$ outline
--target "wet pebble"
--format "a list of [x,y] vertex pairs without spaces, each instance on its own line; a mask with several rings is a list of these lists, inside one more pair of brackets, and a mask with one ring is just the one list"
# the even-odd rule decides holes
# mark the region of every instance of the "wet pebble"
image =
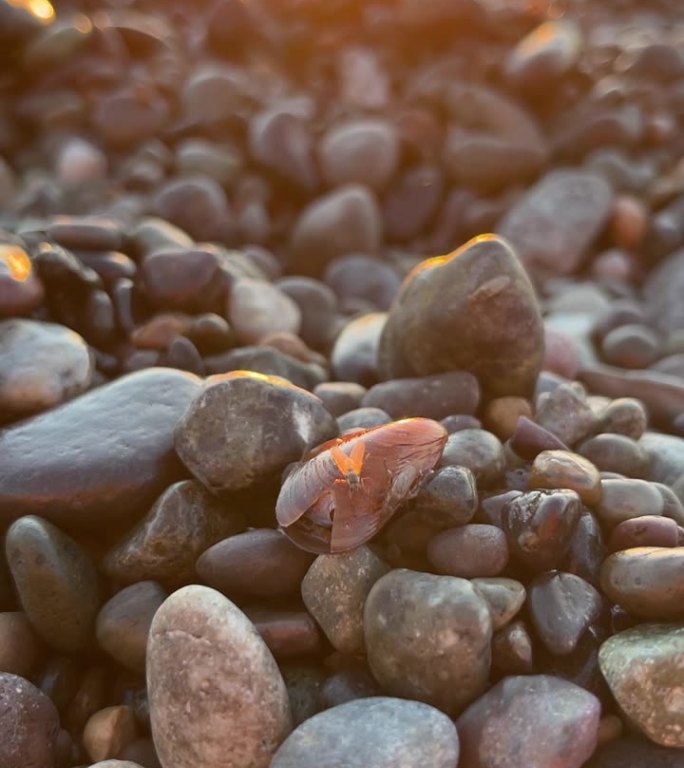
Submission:
[[600,666],[612,693],[621,709],[633,724],[652,741],[663,746],[681,749],[684,745],[684,733],[682,728],[680,695],[684,681],[684,666],[682,662],[684,651],[684,630],[681,626],[664,624],[643,624],[613,636],[602,645],[599,654]]
[[154,579],[175,585],[178,581],[190,580],[195,574],[195,560],[207,548],[226,537],[244,530],[245,520],[242,511],[233,505],[221,501],[211,494],[197,481],[183,480],[169,486],[154,503],[142,519],[122,536],[106,553],[101,567],[109,577],[124,584]]
[[279,661],[296,657],[317,656],[321,650],[321,634],[317,624],[307,611],[269,608],[265,607],[245,607],[245,614],[252,623],[275,659]]
[[0,673],[0,744],[0,763],[6,768],[25,768],[29,766],[41,766],[41,768],[54,768],[54,750],[59,730],[59,715],[49,698],[31,683],[23,678],[12,674]]
[[601,497],[601,478],[598,470],[591,462],[579,455],[568,451],[543,451],[535,457],[528,480],[528,488],[533,489],[543,489],[566,488],[576,492],[583,503],[590,506],[597,504]]
[[508,546],[504,532],[495,526],[478,524],[469,524],[461,527],[448,529],[438,534],[428,543],[427,554],[431,564],[441,574],[468,578],[497,576],[504,570],[508,561]]
[[607,545],[608,552],[612,553],[638,547],[676,547],[679,543],[680,533],[678,525],[674,520],[664,516],[646,515],[624,521],[616,526],[611,533]]
[[473,474],[479,487],[485,488],[494,486],[501,478],[505,465],[505,458],[503,446],[497,437],[488,431],[479,429],[464,429],[449,435],[447,442],[442,455],[440,466],[463,466],[469,469]]
[[97,572],[91,559],[76,542],[50,523],[36,516],[25,516],[14,522],[8,530],[5,539],[5,549],[8,563],[22,608],[34,629],[48,645],[61,651],[74,652],[84,648],[92,638],[95,620],[100,603]]
[[31,312],[40,305],[44,297],[44,288],[25,249],[13,243],[0,243],[0,316],[8,316],[23,315]]
[[315,716],[298,727],[287,739],[276,753],[270,768],[316,768],[321,765],[337,768],[360,768],[371,765],[375,768],[388,768],[399,765],[405,768],[416,768],[427,765],[437,768],[452,768],[458,763],[459,741],[453,722],[435,708],[419,702],[387,697],[371,697],[341,704]]
[[235,762],[266,768],[277,748],[291,730],[291,714],[285,684],[273,658],[251,623],[229,600],[213,590],[202,586],[188,586],[172,594],[157,612],[153,621],[147,651],[147,679],[153,739],[162,764],[173,766],[193,765],[199,762],[207,768],[216,768],[225,762],[226,753]]
[[157,583],[150,580],[134,584],[121,590],[102,606],[96,620],[96,635],[99,645],[123,666],[137,673],[144,674],[146,646],[150,627],[155,612],[167,597],[167,592]]
[[519,677],[507,677],[492,688],[461,715],[457,722],[462,751],[458,768],[517,768],[522,765],[532,768],[547,768],[550,764],[561,768],[580,768],[596,748],[600,711],[600,701],[590,693],[571,683],[544,674]]
[[84,339],[72,330],[60,325],[21,319],[13,319],[0,322],[0,358],[2,362],[0,369],[0,413],[6,418],[14,419],[27,416],[50,409],[86,391],[92,379],[94,367],[90,351]]
[[484,691],[489,673],[492,624],[488,606],[467,580],[449,576],[437,576],[404,569],[392,571],[376,582],[367,598],[364,611],[364,628],[367,659],[374,676],[386,692],[408,698],[418,699],[451,713],[460,711]]
[[601,501],[596,507],[597,517],[606,527],[610,528],[626,520],[648,515],[662,515],[664,507],[664,499],[656,486],[644,480],[614,478],[616,479],[602,479],[601,484]]
[[337,429],[334,418],[313,395],[277,377],[264,377],[247,370],[208,378],[180,421],[176,430],[176,449],[182,461],[210,491],[219,494],[248,487],[260,480],[273,477],[290,462],[299,459],[306,450],[336,435]]
[[361,546],[351,552],[337,555],[319,555],[309,569],[301,584],[302,599],[307,609],[319,624],[333,647],[341,653],[356,654],[364,652],[364,631],[363,618],[365,601],[373,585],[391,569],[366,546]]
[[204,551],[198,559],[195,567],[198,574],[208,585],[227,595],[248,595],[260,597],[282,596],[298,593],[303,579],[314,558],[308,553],[298,548],[280,532],[272,529],[255,529],[224,538]]

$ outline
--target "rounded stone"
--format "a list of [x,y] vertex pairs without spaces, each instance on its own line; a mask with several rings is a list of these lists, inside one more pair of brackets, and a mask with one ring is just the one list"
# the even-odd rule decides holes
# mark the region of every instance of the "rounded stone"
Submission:
[[307,720],[292,733],[275,754],[270,768],[365,768],[369,766],[376,768],[424,768],[454,768],[458,762],[459,744],[456,728],[446,715],[426,704],[387,697],[370,697],[338,705]]
[[36,516],[25,516],[14,522],[7,531],[5,545],[7,560],[23,610],[36,631],[51,647],[68,652],[75,652],[85,647],[91,640],[99,604],[98,574],[90,558],[76,542],[50,523]]
[[365,118],[333,126],[322,138],[319,149],[319,157],[324,178],[330,186],[338,186],[349,183],[363,184],[372,189],[383,189],[397,170],[399,159],[399,139],[397,131],[392,123],[376,118]]
[[451,466],[463,466],[470,470],[475,478],[478,486],[486,488],[494,486],[501,480],[505,467],[505,456],[503,446],[498,438],[490,432],[480,429],[463,429],[449,435],[440,463],[440,468]]
[[0,673],[0,764],[5,768],[54,768],[54,750],[60,726],[58,712],[48,697],[31,683],[23,678],[12,674]]
[[316,620],[332,645],[339,652],[353,655],[364,652],[364,633],[363,618],[365,601],[373,585],[391,569],[366,546],[359,546],[351,552],[337,555],[320,555],[312,564],[302,582],[301,591],[303,602],[307,609]]
[[218,495],[249,487],[259,481],[273,478],[291,462],[301,459],[302,453],[338,434],[335,419],[315,396],[276,376],[266,376],[248,371],[237,372],[209,377],[179,422],[176,431],[176,451],[183,462],[210,491]]
[[195,567],[198,575],[210,586],[229,596],[233,595],[263,597],[276,597],[298,593],[303,579],[315,556],[298,548],[279,531],[265,528],[252,530],[225,538],[204,551],[198,559]]
[[680,529],[675,520],[668,517],[647,515],[624,521],[615,527],[611,533],[607,546],[609,553],[640,547],[675,547],[679,544]]
[[375,199],[365,186],[350,184],[338,188],[314,201],[305,208],[293,229],[290,244],[291,269],[298,274],[311,275],[320,275],[330,261],[339,256],[357,253],[371,255],[379,251],[382,235],[382,218]]
[[604,562],[601,568],[601,587],[608,597],[634,615],[640,618],[663,620],[684,619],[684,581],[681,576],[684,571],[684,546],[670,548],[652,547],[641,547],[617,552],[609,556]]
[[0,612],[0,673],[8,673],[27,678],[29,677],[41,655],[41,645],[29,621],[23,612],[8,612]]
[[134,584],[119,591],[101,608],[96,621],[96,635],[99,645],[117,661],[131,671],[144,674],[146,648],[149,631],[154,614],[167,597],[166,591],[154,581],[146,581]]
[[601,495],[601,478],[598,470],[591,462],[579,455],[568,451],[552,450],[539,453],[534,459],[528,481],[528,488],[533,489],[549,489],[566,488],[576,492],[584,504],[592,506],[599,502]]
[[543,675],[505,677],[466,710],[457,721],[462,753],[458,768],[550,768],[580,768],[591,755],[596,747],[601,708],[600,702],[595,696],[576,685],[559,678]]
[[493,398],[486,405],[483,415],[483,424],[486,429],[494,433],[500,440],[505,441],[512,437],[515,432],[518,421],[521,416],[532,420],[532,409],[529,401],[524,398],[512,396]]
[[649,457],[645,450],[633,439],[624,435],[618,434],[603,433],[584,441],[577,449],[579,453],[591,462],[599,471],[615,472],[631,478],[643,478],[648,475],[649,467]]
[[90,768],[143,768],[139,763],[135,763],[128,760],[111,759],[97,762],[90,766]]
[[491,397],[511,395],[530,396],[543,359],[543,324],[533,288],[512,247],[505,241],[494,236],[480,236],[449,255],[423,261],[410,273],[392,307],[380,341],[379,366],[383,378],[421,376],[451,370],[467,370],[476,375],[484,391]]
[[495,633],[505,626],[514,618],[525,602],[526,598],[526,590],[522,583],[513,579],[501,577],[479,577],[471,579],[471,583],[476,592],[487,602],[492,619],[492,626]]
[[[10,243],[0,243],[0,316],[10,316],[28,314],[40,305],[44,297],[44,287],[36,272],[30,259],[23,247]],[[2,175],[2,162],[0,158],[0,178]]]
[[14,418],[24,417],[53,407],[85,391],[90,384],[94,370],[94,365],[88,346],[82,337],[70,329],[60,325],[21,319],[14,319],[0,322],[0,411]]
[[597,516],[603,525],[610,528],[626,520],[648,515],[662,515],[665,504],[663,496],[656,485],[644,480],[623,478],[611,478],[601,480],[601,499],[595,510]]
[[368,313],[354,318],[345,324],[335,340],[330,356],[331,365],[335,378],[370,386],[378,380],[377,361],[378,346],[387,315],[383,313]]
[[232,235],[234,226],[234,216],[223,188],[216,181],[205,176],[179,178],[169,182],[155,194],[154,205],[156,214],[176,225],[198,241],[223,241]]
[[219,593],[207,587],[194,585],[185,587],[171,595],[157,612],[152,624],[147,653],[147,678],[152,734],[161,763],[168,768],[218,768],[225,765],[228,754],[235,765],[249,765],[255,768],[267,768],[277,748],[291,730],[291,715],[286,686],[274,659],[252,624],[236,606]]
[[678,625],[658,624],[643,624],[613,636],[603,643],[599,652],[599,662],[601,670],[615,699],[630,722],[634,725],[652,741],[663,746],[680,749],[684,748],[684,729],[682,725],[682,691],[684,687],[684,627]]
[[246,278],[234,282],[230,289],[227,305],[227,317],[237,336],[238,341],[242,344],[257,344],[265,338],[278,331],[288,332],[296,335],[299,331],[301,323],[301,312],[295,301],[277,287],[267,282]]
[[535,420],[538,425],[551,432],[566,445],[571,447],[594,432],[598,424],[598,418],[587,401],[586,393],[582,386],[574,383],[562,383],[551,391],[541,393],[537,399],[535,414]]
[[428,559],[435,569],[441,574],[467,578],[496,576],[503,571],[508,562],[508,547],[505,534],[501,529],[491,525],[471,524],[460,527],[447,529],[438,534],[428,543],[427,552]]
[[646,326],[636,325],[625,325],[610,331],[603,339],[601,345],[601,357],[608,364],[628,369],[640,369],[647,368],[658,359],[660,348],[660,343],[658,337]]
[[337,257],[327,268],[323,277],[324,282],[335,292],[341,305],[347,312],[354,309],[356,305],[366,304],[375,309],[384,311],[389,308],[401,285],[401,277],[397,269],[387,261],[361,254]]
[[83,731],[82,740],[84,749],[92,761],[98,761],[117,756],[136,737],[136,724],[132,708],[122,705],[104,708],[94,713],[88,720]]
[[364,611],[364,632],[368,663],[374,676],[384,690],[390,694],[424,701],[449,713],[459,712],[485,690],[489,674],[492,625],[489,608],[467,580],[449,576],[439,576],[402,569],[391,571],[376,582],[367,598]]

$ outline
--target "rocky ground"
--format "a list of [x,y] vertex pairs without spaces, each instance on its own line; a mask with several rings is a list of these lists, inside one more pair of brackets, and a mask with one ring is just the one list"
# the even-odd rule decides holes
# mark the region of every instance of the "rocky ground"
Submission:
[[0,767],[12,768],[673,768],[684,765],[684,12],[679,0],[545,3],[504,0],[165,0],[0,1],[0,533]]

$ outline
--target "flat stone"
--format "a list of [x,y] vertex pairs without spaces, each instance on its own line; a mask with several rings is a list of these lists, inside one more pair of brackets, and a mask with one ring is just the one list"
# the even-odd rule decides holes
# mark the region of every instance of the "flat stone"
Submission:
[[319,555],[307,572],[301,586],[302,599],[307,609],[320,625],[331,644],[339,652],[353,655],[363,653],[365,648],[363,618],[365,601],[373,585],[390,570],[389,566],[374,554],[368,547],[361,546],[350,552],[337,555]]
[[15,521],[6,532],[5,545],[7,560],[23,610],[36,631],[48,645],[61,651],[74,652],[84,648],[92,638],[95,620],[100,603],[97,572],[91,559],[76,542],[50,523],[36,516],[25,516]]
[[25,417],[54,407],[84,392],[89,387],[94,369],[94,364],[88,346],[82,337],[70,329],[60,325],[21,319],[13,319],[0,322],[0,413],[5,419]]
[[380,372],[385,379],[428,375],[445,371],[466,370],[474,373],[487,396],[531,395],[543,356],[543,325],[532,285],[510,245],[496,236],[483,236],[469,242],[450,255],[427,260],[418,265],[405,280],[402,290],[391,309],[381,337],[378,355]]
[[551,764],[556,768],[580,768],[596,748],[601,706],[596,697],[578,686],[561,679],[545,675],[508,677],[498,683],[466,710],[457,721],[462,750],[459,768],[548,768]]
[[185,587],[171,595],[157,612],[152,624],[147,653],[147,678],[152,734],[161,764],[175,768],[221,768],[229,754],[233,764],[267,768],[277,748],[291,730],[291,713],[286,687],[275,661],[251,622],[232,602],[208,587],[194,585]]
[[219,494],[246,488],[259,481],[275,478],[289,463],[300,459],[303,453],[337,434],[337,423],[318,398],[276,376],[265,376],[247,371],[209,377],[179,422],[176,431],[176,450],[182,461],[211,492]]
[[121,590],[102,606],[96,620],[96,635],[99,645],[124,667],[140,674],[144,674],[146,647],[149,631],[154,614],[167,597],[166,591],[154,581],[144,581],[132,585]]
[[270,768],[359,768],[370,766],[374,768],[421,768],[428,765],[432,768],[452,768],[457,764],[459,752],[458,736],[454,725],[445,715],[434,708],[418,702],[378,696],[340,704],[307,720],[290,735],[276,753]]
[[208,585],[229,596],[277,597],[299,593],[302,580],[314,559],[313,555],[298,548],[279,531],[265,528],[247,531],[225,538],[211,546],[202,553],[195,566],[197,573]]
[[59,715],[49,698],[31,683],[23,678],[12,674],[0,673],[0,764],[5,768],[25,768],[32,766],[47,768],[54,768],[54,750],[60,726]]
[[170,485],[156,501],[146,515],[107,552],[102,562],[102,569],[110,578],[125,584],[152,579],[173,585],[190,580],[195,576],[195,560],[207,548],[226,537],[244,530],[245,520],[243,512],[211,495],[198,481],[186,480]]
[[543,275],[565,275],[574,273],[581,265],[590,247],[608,219],[612,202],[612,191],[607,182],[599,176],[583,170],[567,169],[554,169],[541,179],[513,206],[499,223],[497,229],[498,233],[509,240],[517,250],[524,265],[533,272]]
[[620,605],[632,614],[641,618],[659,620],[676,620],[684,617],[684,581],[681,576],[684,569],[684,546],[670,548],[652,547],[643,547],[617,552],[609,556],[604,562],[601,569],[601,586],[606,595],[614,602]]
[[390,572],[376,582],[367,598],[364,611],[364,628],[367,659],[372,672],[384,691],[395,695],[424,701],[449,713],[459,712],[485,690],[489,674],[492,625],[489,607],[467,580],[449,576],[438,576],[399,568]]
[[632,723],[652,741],[659,745],[682,749],[684,745],[684,704],[681,693],[684,688],[684,628],[678,625],[656,624],[643,624],[613,636],[603,643],[599,652],[599,661],[602,672],[619,706]]

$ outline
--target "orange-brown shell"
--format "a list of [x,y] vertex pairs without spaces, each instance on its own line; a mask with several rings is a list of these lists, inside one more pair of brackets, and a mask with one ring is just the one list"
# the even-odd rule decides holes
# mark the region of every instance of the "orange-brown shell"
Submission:
[[[446,430],[438,422],[423,418],[410,418],[336,438],[321,445],[289,473],[282,486],[276,505],[276,517],[284,531],[299,547],[318,554],[346,552],[366,542],[385,525],[402,502],[414,496],[425,477],[439,461],[447,436]],[[364,456],[357,470],[360,483],[353,485],[347,482],[330,450],[335,447],[349,456],[360,440],[364,445],[363,453],[357,449],[353,453]]]

